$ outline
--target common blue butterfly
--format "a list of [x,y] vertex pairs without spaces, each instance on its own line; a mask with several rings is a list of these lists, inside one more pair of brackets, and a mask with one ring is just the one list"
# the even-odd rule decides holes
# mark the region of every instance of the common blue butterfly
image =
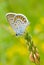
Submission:
[[9,23],[12,27],[16,33],[16,35],[22,35],[25,31],[26,27],[31,23],[27,20],[26,16],[25,16],[22,14],[11,13],[7,13],[6,16]]

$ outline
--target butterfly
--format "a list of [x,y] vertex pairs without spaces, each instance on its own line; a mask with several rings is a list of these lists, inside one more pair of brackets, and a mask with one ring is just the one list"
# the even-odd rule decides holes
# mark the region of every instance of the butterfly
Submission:
[[22,14],[11,13],[7,13],[6,16],[7,19],[9,23],[13,29],[16,33],[16,35],[22,35],[25,31],[26,27],[30,24],[27,18],[25,18],[27,17]]

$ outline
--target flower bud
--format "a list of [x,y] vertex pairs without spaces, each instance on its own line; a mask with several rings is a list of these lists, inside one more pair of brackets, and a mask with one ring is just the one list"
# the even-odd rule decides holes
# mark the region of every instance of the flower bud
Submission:
[[34,58],[32,52],[31,52],[30,56],[30,60],[33,62],[34,62]]
[[34,54],[35,63],[38,64],[40,63],[37,57],[36,58],[36,54]]
[[40,60],[40,56],[39,53],[36,52],[36,56],[38,59],[39,60]]

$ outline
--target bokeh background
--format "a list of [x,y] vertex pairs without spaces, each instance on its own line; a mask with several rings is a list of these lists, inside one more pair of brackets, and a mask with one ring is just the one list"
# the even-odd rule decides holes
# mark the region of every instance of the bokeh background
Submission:
[[28,30],[30,35],[31,33],[32,37],[34,43],[37,47],[39,49],[40,57],[41,61],[40,59],[40,65],[44,65],[44,0],[0,0],[0,65],[36,65],[30,61],[29,57],[29,53],[26,46],[25,39],[22,37],[16,37],[14,32],[10,25],[8,23],[6,17],[5,18],[6,13],[11,12],[17,13],[21,13],[27,16],[28,20],[30,21],[30,25],[27,29],[27,32]]

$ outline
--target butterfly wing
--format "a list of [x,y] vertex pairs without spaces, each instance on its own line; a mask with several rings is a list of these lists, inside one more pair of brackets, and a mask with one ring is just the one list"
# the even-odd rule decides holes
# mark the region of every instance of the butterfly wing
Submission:
[[17,23],[14,22],[14,18],[16,14],[17,13],[8,13],[7,12],[6,17],[9,23],[15,32],[17,31],[15,24]]
[[17,29],[18,33],[16,34],[20,35],[23,34],[26,28],[29,24],[29,22],[25,16],[21,14],[17,14],[15,18],[16,21],[18,25],[18,31]]

